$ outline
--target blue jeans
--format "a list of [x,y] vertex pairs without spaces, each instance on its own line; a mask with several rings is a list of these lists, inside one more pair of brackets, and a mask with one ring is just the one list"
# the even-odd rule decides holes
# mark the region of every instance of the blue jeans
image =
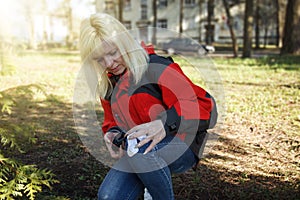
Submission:
[[170,136],[167,136],[151,150],[148,154],[144,155],[142,154],[149,144],[145,145],[139,149],[139,153],[131,157],[125,156],[119,160],[107,174],[100,187],[98,193],[98,199],[100,200],[104,199],[113,200],[136,200],[143,192],[145,187],[146,187],[154,200],[173,200],[174,196],[172,184],[171,173],[182,173],[194,166],[198,160],[193,152],[188,147],[185,143],[178,138]]

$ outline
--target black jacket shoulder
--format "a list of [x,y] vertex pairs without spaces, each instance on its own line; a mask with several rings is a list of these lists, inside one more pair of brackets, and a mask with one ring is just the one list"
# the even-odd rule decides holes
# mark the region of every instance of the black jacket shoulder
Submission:
[[174,63],[173,59],[171,58],[173,57],[168,56],[170,57],[166,57],[155,54],[152,54],[148,57],[150,57],[150,64],[155,63],[157,63],[162,64],[167,66],[172,63]]

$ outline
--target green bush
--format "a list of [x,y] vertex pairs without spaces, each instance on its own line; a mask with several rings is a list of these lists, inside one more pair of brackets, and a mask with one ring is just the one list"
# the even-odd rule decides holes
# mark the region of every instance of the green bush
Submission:
[[[3,151],[6,150],[15,151],[19,153],[25,153],[21,146],[20,142],[23,143],[26,139],[28,143],[29,142],[34,143],[36,139],[30,134],[34,129],[34,127],[23,124],[14,124],[6,123],[5,120],[0,121],[0,142],[2,147],[0,149],[0,200],[5,200],[16,199],[16,197],[26,197],[31,200],[35,199],[37,193],[41,192],[44,185],[51,189],[51,185],[59,182],[53,177],[55,176],[50,170],[44,169],[40,169],[34,165],[26,165],[19,162],[12,158],[6,158]],[[10,115],[12,111],[12,107],[15,106],[16,99],[6,91],[2,91],[0,94],[0,114],[6,114]],[[29,95],[32,88],[21,89],[17,90],[18,94],[23,92],[27,95]]]
[[50,170],[44,169],[39,169],[34,165],[24,165],[14,160],[9,158],[5,158],[1,153],[0,155],[0,167],[1,165],[0,174],[0,200],[6,200],[15,199],[15,197],[21,197],[25,194],[30,200],[34,200],[37,193],[42,191],[42,186],[45,185],[51,189],[51,184],[59,182],[54,179],[54,174]]

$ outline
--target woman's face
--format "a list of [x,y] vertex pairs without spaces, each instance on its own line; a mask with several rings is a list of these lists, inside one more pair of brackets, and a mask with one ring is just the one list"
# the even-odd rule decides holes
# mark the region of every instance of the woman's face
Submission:
[[94,60],[102,66],[105,67],[106,71],[111,73],[115,75],[119,75],[123,73],[126,69],[126,64],[120,52],[117,47],[114,44],[110,43],[103,42],[103,43],[101,46],[101,52],[103,53],[100,53],[96,51],[93,56],[93,60]]

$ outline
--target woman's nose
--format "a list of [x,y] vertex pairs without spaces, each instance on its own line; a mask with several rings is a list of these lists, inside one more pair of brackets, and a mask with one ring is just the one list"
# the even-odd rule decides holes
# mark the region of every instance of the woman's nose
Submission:
[[109,56],[105,56],[104,58],[105,66],[106,68],[110,68],[112,66],[113,62],[113,58],[112,58]]

